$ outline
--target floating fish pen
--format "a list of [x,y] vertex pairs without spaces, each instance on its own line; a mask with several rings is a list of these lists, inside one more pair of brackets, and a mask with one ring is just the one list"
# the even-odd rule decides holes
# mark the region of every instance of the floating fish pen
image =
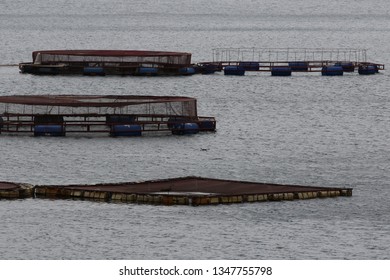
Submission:
[[[291,76],[291,72],[319,72],[326,76],[339,76],[346,72],[355,72],[357,69],[359,74],[365,75],[378,73],[380,70],[384,70],[384,64],[380,64],[367,61],[367,51],[364,49],[294,49],[290,48],[282,49],[267,49],[245,48],[220,48],[212,50],[213,61],[198,63],[199,72],[207,74],[213,73],[219,71],[224,71],[224,75],[245,75],[245,71],[271,72],[271,76]],[[374,67],[376,71],[372,70]]]
[[190,205],[194,206],[203,205],[230,204],[235,203],[290,200],[318,198],[345,196],[352,196],[352,188],[330,188],[290,185],[269,184],[252,182],[226,180],[197,177],[182,177],[171,179],[113,184],[49,186],[35,186],[35,196],[39,198],[56,198],[96,200],[117,202],[138,203],[165,205]]
[[22,184],[6,182],[0,182],[0,199],[11,199],[28,198],[33,196],[34,192],[33,186],[28,184]]
[[132,203],[163,205],[189,205],[193,206],[206,205],[229,204],[237,203],[294,200],[348,196],[352,196],[352,188],[337,188],[274,184],[243,181],[238,181],[206,178],[190,176],[186,177],[138,182],[117,183],[88,185],[37,185],[21,184],[6,182],[0,182],[0,199],[40,198],[96,200],[98,201]]
[[166,75],[190,75],[196,73],[191,63],[191,53],[179,52],[151,51],[135,50],[43,50],[32,52],[32,62],[20,63],[19,68],[21,73],[25,73],[46,75],[69,74],[76,74],[92,76],[117,75],[147,76]]
[[33,95],[0,96],[0,134],[28,134],[36,136],[64,136],[71,133],[103,133],[114,137],[127,136],[138,136],[155,133],[164,133],[180,135],[193,134],[208,131],[216,131],[216,121],[214,117],[202,117],[197,115],[197,102],[195,98],[175,96],[138,96],[128,95],[118,96],[110,95],[106,96],[58,95]]

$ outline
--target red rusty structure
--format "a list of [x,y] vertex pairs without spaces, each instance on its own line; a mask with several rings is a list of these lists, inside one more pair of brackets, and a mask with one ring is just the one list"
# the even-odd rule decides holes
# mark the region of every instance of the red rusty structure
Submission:
[[50,75],[63,74],[106,75],[180,75],[193,74],[194,69],[191,66],[191,53],[181,52],[151,51],[139,50],[42,50],[32,52],[32,62],[20,63],[19,66],[21,73],[42,74],[52,74]]
[[216,131],[216,119],[212,117],[200,117],[197,113],[197,100],[194,98],[178,96],[160,96],[110,95],[102,96],[88,95],[18,95],[16,96],[0,96],[0,133],[16,134],[25,133],[37,136],[63,136],[70,133],[105,133],[111,136],[140,136],[146,133],[168,132],[174,134],[193,134],[204,131]]

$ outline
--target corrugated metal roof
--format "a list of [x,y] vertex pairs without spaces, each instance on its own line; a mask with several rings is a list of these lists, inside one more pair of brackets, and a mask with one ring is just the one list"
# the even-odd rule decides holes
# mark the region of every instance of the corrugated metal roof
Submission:
[[13,96],[0,96],[0,103],[33,105],[50,105],[78,107],[118,107],[130,105],[153,103],[176,102],[193,101],[197,100],[195,98],[179,96],[149,96],[127,95],[108,95],[104,96],[94,95],[15,95]]
[[[196,177],[183,177],[178,178],[140,182],[136,182],[113,184],[79,185],[55,186],[61,188],[94,191],[105,191],[123,193],[134,193],[143,194],[159,192],[180,193],[212,193],[222,195],[259,194],[281,193],[292,192],[305,192],[327,190],[331,190],[332,188],[293,185],[286,185],[266,183],[227,180]],[[333,188],[337,190],[341,188]]]
[[0,190],[14,190],[20,188],[20,185],[15,183],[5,182],[0,182]]
[[187,55],[191,56],[191,53],[185,52],[176,52],[160,51],[138,50],[41,50],[32,52],[33,58],[39,53],[43,54],[64,55],[90,56],[170,56]]

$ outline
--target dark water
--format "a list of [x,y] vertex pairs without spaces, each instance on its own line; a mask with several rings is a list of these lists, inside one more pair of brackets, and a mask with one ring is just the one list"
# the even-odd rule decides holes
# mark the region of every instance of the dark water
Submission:
[[[0,181],[26,182],[34,184],[59,184],[134,181],[193,175],[216,178],[320,186],[354,187],[353,197],[204,207],[170,207],[63,200],[56,201],[32,199],[0,202],[0,259],[388,259],[390,248],[390,142],[390,100],[388,91],[390,80],[387,71],[368,77],[347,73],[342,77],[323,77],[318,74],[295,73],[290,77],[271,77],[268,73],[231,77],[221,75],[159,78],[141,77],[46,77],[19,74],[17,67],[0,67],[0,94],[107,94],[184,95],[198,98],[198,114],[217,117],[217,132],[186,137],[168,136],[154,136],[127,139],[69,136],[62,139],[6,136],[0,136]],[[368,60],[388,65],[390,58],[390,5],[385,1],[311,1],[152,1],[6,1],[0,3],[1,65],[31,60],[31,51],[41,49],[136,49],[186,51],[193,53],[193,62],[211,60],[212,47],[243,47],[368,48]]]

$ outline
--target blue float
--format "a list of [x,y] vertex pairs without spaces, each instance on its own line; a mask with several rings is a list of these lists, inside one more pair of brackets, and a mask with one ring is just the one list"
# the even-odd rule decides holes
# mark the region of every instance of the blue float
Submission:
[[341,66],[325,66],[323,67],[321,72],[323,76],[342,76],[343,74],[343,67]]
[[243,67],[245,71],[258,71],[260,66],[261,65],[257,62],[252,62],[248,61],[246,62],[241,62],[240,61],[239,66]]
[[291,68],[292,71],[304,71],[304,72],[308,71],[308,64],[307,62],[297,61],[295,62],[290,62],[288,63]]
[[241,76],[245,75],[245,71],[244,67],[240,66],[228,66],[224,67],[224,74],[227,75],[236,75]]
[[158,73],[158,68],[152,67],[139,67],[136,72],[139,75],[157,75]]
[[111,130],[110,135],[115,137],[120,136],[141,136],[142,134],[142,129],[141,125],[135,124],[128,124],[124,125],[115,125],[111,126]]
[[199,132],[199,125],[196,123],[180,123],[173,125],[172,132],[172,134],[179,135],[186,135],[195,134]]
[[167,125],[169,129],[174,129],[176,126],[181,125],[184,123],[192,121],[188,118],[182,117],[170,117],[168,120]]
[[34,136],[65,136],[65,127],[61,125],[52,125],[43,124],[39,125],[35,125],[34,128]]
[[36,75],[37,74],[51,75],[55,75],[59,74],[59,68],[53,67],[40,67],[38,68],[37,69]]
[[280,66],[276,67],[272,67],[271,70],[271,75],[274,76],[291,76],[291,71],[292,73],[291,67],[287,67]]
[[218,66],[213,64],[206,64],[201,67],[201,73],[204,74],[214,74],[217,70],[218,72]]
[[207,120],[202,120],[198,123],[199,129],[199,130],[204,131],[215,131],[216,126],[215,121]]
[[378,71],[378,69],[376,65],[360,65],[358,69],[358,73],[361,75],[369,75],[376,74]]
[[196,73],[195,68],[191,67],[183,67],[185,68],[180,68],[179,71],[180,74],[185,75],[192,75]]
[[83,70],[83,74],[86,75],[91,75],[104,76],[105,74],[104,69],[101,67],[84,67]]
[[335,66],[340,66],[342,67],[344,72],[354,72],[355,67],[353,63],[351,62],[339,62],[335,63]]

